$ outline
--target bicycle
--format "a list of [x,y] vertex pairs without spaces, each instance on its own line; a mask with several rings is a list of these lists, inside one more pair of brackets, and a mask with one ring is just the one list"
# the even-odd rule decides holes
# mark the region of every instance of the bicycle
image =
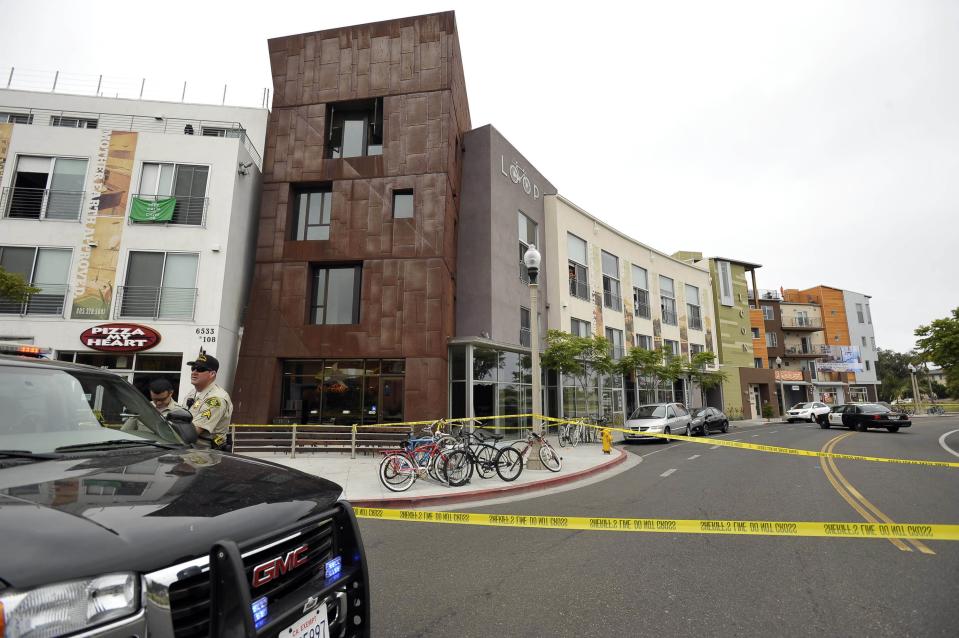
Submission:
[[582,437],[582,432],[583,426],[582,419],[574,421],[569,421],[561,425],[559,431],[559,446],[564,447],[568,446],[573,447],[577,446]]
[[408,438],[401,449],[382,451],[385,457],[380,463],[378,474],[382,484],[391,491],[400,492],[408,490],[418,478],[427,475],[439,482],[455,487],[465,484],[470,479],[460,471],[463,465],[461,459],[465,454],[464,450],[452,448],[453,437],[441,431],[441,426],[446,423],[442,419],[430,425],[435,429],[429,438]]
[[515,443],[509,447],[503,448],[498,458],[496,470],[502,480],[508,482],[516,480],[521,474],[531,450],[536,442],[540,442],[539,455],[540,460],[547,469],[552,472],[559,472],[562,468],[562,459],[545,437],[534,432],[530,432],[525,441]]
[[927,409],[927,414],[934,415],[942,415],[946,412],[942,406],[932,406]]

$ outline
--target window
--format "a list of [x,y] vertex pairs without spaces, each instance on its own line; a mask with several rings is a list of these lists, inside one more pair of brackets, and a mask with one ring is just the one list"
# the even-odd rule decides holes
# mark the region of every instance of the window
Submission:
[[871,312],[869,303],[866,303],[865,308],[866,316],[868,324],[872,324]]
[[591,337],[591,326],[590,322],[585,321],[574,318],[571,318],[571,334],[581,337]]
[[332,193],[330,187],[327,187],[301,191],[296,194],[294,205],[293,239],[298,241],[329,240],[330,232],[332,201]]
[[359,324],[361,281],[361,266],[350,266],[350,267],[316,268],[313,273],[312,302],[310,322],[319,325]]
[[33,114],[29,113],[0,112],[0,123],[28,124],[28,125],[33,123]]
[[768,347],[777,347],[778,343],[777,334],[774,332],[766,332],[766,342]]
[[751,327],[752,333],[752,338],[755,339],[760,339],[760,332],[759,328],[755,327],[753,327],[752,329]]
[[866,336],[862,336],[861,339],[862,343],[862,347],[864,348],[868,347],[867,337]]
[[209,166],[181,164],[144,162],[142,166],[139,188],[135,198],[156,200],[174,197],[176,201],[171,224],[202,225],[205,221],[207,202],[206,193],[209,174]]
[[705,346],[701,344],[692,343],[689,345],[690,351],[691,356],[705,351]]
[[12,188],[6,190],[7,202],[5,214],[8,218],[31,219],[79,220],[84,195],[83,188],[86,176],[87,160],[61,157],[28,156],[24,155],[17,158],[16,170],[12,182]]
[[689,329],[702,330],[702,322],[699,289],[698,287],[686,284],[686,294],[688,321]]
[[520,307],[520,331],[519,342],[521,346],[530,347],[531,343],[531,316],[530,309],[525,307]]
[[588,267],[587,246],[586,241],[568,232],[567,237],[567,249],[570,292],[571,296],[583,299],[589,299]]
[[329,104],[327,118],[329,124],[327,153],[329,158],[345,158],[382,155],[383,151],[383,98],[377,99]]
[[414,193],[413,189],[393,190],[393,215],[394,219],[406,219],[413,218],[414,214]]
[[196,278],[198,259],[198,253],[134,252],[129,254],[125,285],[119,288],[118,316],[124,318],[193,319],[196,299]]
[[857,303],[855,304],[858,321],[861,324],[865,324],[863,304]]
[[617,311],[622,311],[622,302],[619,275],[618,262],[618,258],[612,254],[602,251],[601,258],[603,277],[604,306]]
[[674,357],[678,357],[680,354],[680,345],[678,341],[665,339],[663,343],[664,343],[664,349],[666,353],[668,359]]
[[635,346],[647,350],[653,350],[653,340],[651,336],[639,334],[635,334],[634,337]]
[[623,341],[623,331],[611,328],[605,328],[605,334],[606,338],[610,343],[610,355],[614,360],[618,360],[622,358],[624,354]]
[[95,118],[57,116],[51,116],[50,125],[57,127],[79,128],[96,129],[99,121]]
[[282,362],[282,378],[280,415],[300,424],[370,424],[404,421],[405,360],[343,360],[327,359],[323,360],[287,360]]
[[633,264],[632,268],[634,315],[648,319],[650,318],[650,311],[648,285],[648,274],[646,270]]
[[871,370],[870,365],[870,361],[868,360],[864,360],[866,372]]
[[676,307],[674,285],[673,279],[661,275],[659,278],[660,284],[660,292],[662,320],[664,324],[677,325]]
[[40,289],[40,292],[31,295],[25,303],[9,300],[0,296],[0,314],[45,315],[63,315],[72,250],[68,249],[27,247],[17,246],[0,246],[0,266],[8,272],[20,275],[27,282]]
[[538,233],[538,228],[537,224],[525,215],[522,211],[518,211],[519,262],[519,267],[520,279],[525,283],[529,283],[529,275],[524,262],[524,255],[530,245],[536,245],[539,250]]
[[772,321],[775,317],[773,307],[769,305],[762,305],[763,317],[765,321]]
[[717,267],[719,276],[720,290],[720,301],[722,305],[729,306],[734,306],[733,293],[733,284],[730,263],[726,261],[717,261]]
[[871,337],[871,345],[873,350],[876,350],[876,342],[875,337]]
[[763,362],[761,358],[754,358],[754,367],[757,368],[763,368],[762,364]]

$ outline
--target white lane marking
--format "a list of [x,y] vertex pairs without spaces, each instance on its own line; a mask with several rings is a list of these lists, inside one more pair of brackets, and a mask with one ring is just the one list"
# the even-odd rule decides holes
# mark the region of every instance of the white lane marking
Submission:
[[959,452],[954,450],[945,443],[945,439],[951,434],[959,432],[959,429],[945,433],[941,436],[938,441],[941,447],[947,451],[955,456],[959,457]]
[[757,434],[753,435],[752,434],[753,438],[760,436]]
[[673,468],[666,471],[659,476],[663,477],[667,477],[676,471],[676,470],[677,469]]
[[721,447],[722,446],[716,445],[712,446],[708,449],[717,449]]
[[700,457],[701,456],[697,454],[688,458],[687,460],[693,460]]
[[768,433],[773,434],[771,433],[776,433],[779,431],[771,431]]

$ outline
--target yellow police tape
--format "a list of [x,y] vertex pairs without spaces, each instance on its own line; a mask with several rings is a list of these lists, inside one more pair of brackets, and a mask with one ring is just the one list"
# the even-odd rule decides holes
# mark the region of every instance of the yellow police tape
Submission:
[[959,541],[959,525],[947,524],[884,524],[837,522],[805,522],[737,520],[691,520],[677,519],[584,517],[473,513],[355,507],[354,512],[358,518],[476,526],[618,532],[640,532],[663,533],[737,535],[890,539],[910,539]]

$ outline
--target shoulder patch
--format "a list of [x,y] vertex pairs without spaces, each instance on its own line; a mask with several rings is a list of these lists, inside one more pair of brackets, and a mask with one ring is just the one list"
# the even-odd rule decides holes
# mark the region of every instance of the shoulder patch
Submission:
[[207,409],[200,413],[199,417],[208,419],[212,418],[212,415],[211,410]]
[[206,399],[205,403],[208,405],[212,407],[219,407],[221,404],[220,399],[216,397],[211,397],[207,399]]

